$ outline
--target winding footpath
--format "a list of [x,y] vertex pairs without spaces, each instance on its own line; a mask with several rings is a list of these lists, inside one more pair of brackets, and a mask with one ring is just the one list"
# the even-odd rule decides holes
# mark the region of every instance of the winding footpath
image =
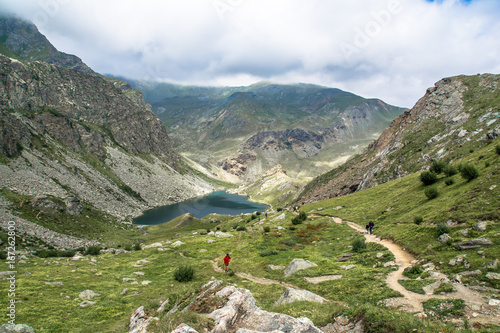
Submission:
[[[406,312],[414,313],[418,316],[425,316],[424,309],[422,303],[432,298],[439,299],[463,299],[465,302],[465,316],[469,322],[484,324],[490,323],[500,325],[500,311],[499,306],[493,306],[488,305],[488,297],[480,293],[469,288],[463,284],[449,281],[445,274],[434,272],[432,279],[434,280],[452,283],[455,291],[451,293],[439,295],[429,294],[424,295],[412,292],[403,287],[398,281],[407,278],[403,276],[404,270],[416,262],[416,258],[401,246],[390,240],[380,239],[374,235],[363,234],[367,242],[372,242],[380,244],[387,248],[395,257],[395,264],[399,266],[398,270],[392,272],[387,276],[386,281],[388,287],[400,293],[403,296],[384,300],[384,304],[389,307],[397,308]],[[237,276],[259,284],[266,285],[274,284],[296,289],[302,289],[298,287],[282,281],[256,277],[248,273],[236,272]],[[365,229],[353,222],[345,221],[337,217],[329,216],[325,216],[330,218],[332,222],[340,224],[345,223],[356,231],[363,232]],[[339,278],[335,275],[324,276],[306,279],[309,283],[316,283]],[[224,273],[224,269],[218,266],[218,262],[222,260],[222,256],[210,261],[213,267],[214,271]],[[313,214],[309,217],[326,217],[319,215]],[[483,311],[483,309],[489,309],[489,311]]]
[[[392,252],[399,269],[389,274],[386,280],[388,287],[400,293],[403,297],[386,300],[385,305],[393,307],[401,307],[404,311],[423,314],[424,309],[422,303],[432,298],[441,299],[463,299],[466,305],[465,314],[470,322],[476,322],[484,324],[491,323],[499,325],[500,321],[498,307],[497,305],[496,314],[490,314],[481,313],[481,309],[488,306],[488,301],[485,296],[476,291],[472,290],[460,283],[451,282],[455,291],[444,295],[438,295],[430,294],[424,295],[412,292],[403,287],[398,281],[404,279],[403,273],[406,268],[410,267],[415,259],[409,252],[399,245],[389,240],[382,240],[373,235],[364,234],[366,242],[374,242],[382,245]],[[348,226],[362,233],[365,229],[355,223],[344,221]],[[433,278],[437,281],[444,280],[448,281],[447,276],[438,272]],[[335,223],[342,223],[342,219],[333,218]]]

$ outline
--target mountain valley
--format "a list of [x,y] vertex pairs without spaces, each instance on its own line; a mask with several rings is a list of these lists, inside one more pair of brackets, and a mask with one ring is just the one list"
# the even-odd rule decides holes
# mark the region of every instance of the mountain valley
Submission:
[[[14,328],[28,332],[357,332],[500,332],[500,115],[500,74],[457,75],[439,80],[408,110],[337,89],[308,84],[282,84],[263,82],[244,87],[197,87],[110,77],[93,72],[80,58],[57,51],[32,23],[0,15],[0,266],[3,332]],[[131,221],[145,210],[194,198],[218,190],[238,193],[271,206],[266,211],[235,215],[210,214],[199,219],[189,212],[159,225],[134,225]],[[223,258],[228,253],[232,257],[226,273]],[[365,226],[374,221],[373,234]]]

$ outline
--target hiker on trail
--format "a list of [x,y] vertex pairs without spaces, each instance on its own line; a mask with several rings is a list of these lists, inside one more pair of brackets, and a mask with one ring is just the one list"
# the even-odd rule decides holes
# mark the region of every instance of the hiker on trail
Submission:
[[367,224],[366,227],[366,234],[370,233],[369,232],[369,227],[370,229],[369,224]]
[[370,221],[368,225],[369,227],[369,232],[371,236],[373,232],[373,230],[374,225],[373,221]]
[[230,258],[229,253],[227,253],[223,260],[223,262],[225,266],[225,271],[227,274],[228,270],[228,266],[231,259],[231,256]]

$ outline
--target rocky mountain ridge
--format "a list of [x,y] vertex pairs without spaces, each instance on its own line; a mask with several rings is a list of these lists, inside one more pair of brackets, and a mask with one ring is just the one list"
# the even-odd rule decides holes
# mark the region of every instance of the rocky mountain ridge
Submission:
[[483,75],[450,77],[438,81],[412,108],[396,118],[377,140],[373,141],[366,150],[343,165],[314,179],[296,198],[296,202],[307,203],[343,195],[368,188],[427,168],[433,160],[445,160],[451,162],[480,146],[486,144],[500,135],[500,75],[484,74]]
[[[82,70],[80,66],[62,66],[51,61],[29,61],[0,54],[0,181],[1,195],[13,202],[29,203],[29,212],[21,213],[14,206],[3,205],[5,211],[12,215],[64,234],[66,230],[57,217],[67,216],[66,202],[77,202],[73,215],[81,215],[84,210],[110,215],[110,221],[129,221],[149,208],[181,201],[213,191],[213,186],[193,174],[172,147],[166,129],[144,101],[141,93],[122,81],[105,77],[92,71]],[[12,45],[13,36],[34,34],[25,40],[46,40],[31,24],[19,24],[15,19],[7,25],[11,30],[4,45]],[[96,221],[92,216],[83,216],[73,230],[72,235],[77,236]],[[33,60],[33,51],[25,50],[21,52],[28,59]],[[13,218],[2,215],[4,222]],[[4,34],[6,22],[2,20],[3,30]]]

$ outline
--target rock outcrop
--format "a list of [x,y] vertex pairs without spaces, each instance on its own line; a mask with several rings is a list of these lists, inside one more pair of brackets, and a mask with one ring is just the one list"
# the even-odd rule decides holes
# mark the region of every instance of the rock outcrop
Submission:
[[318,265],[307,260],[301,259],[293,259],[284,271],[284,277],[288,277],[295,273],[296,271],[313,267]]
[[284,331],[292,333],[322,333],[308,318],[301,318],[297,319],[287,315],[276,313],[272,313],[262,310],[256,306],[255,300],[249,291],[245,289],[230,286],[224,288],[214,295],[218,297],[229,299],[225,306],[210,313],[208,317],[214,319],[216,325],[211,332],[216,333],[221,333],[230,331],[249,332],[255,331],[258,332]]

